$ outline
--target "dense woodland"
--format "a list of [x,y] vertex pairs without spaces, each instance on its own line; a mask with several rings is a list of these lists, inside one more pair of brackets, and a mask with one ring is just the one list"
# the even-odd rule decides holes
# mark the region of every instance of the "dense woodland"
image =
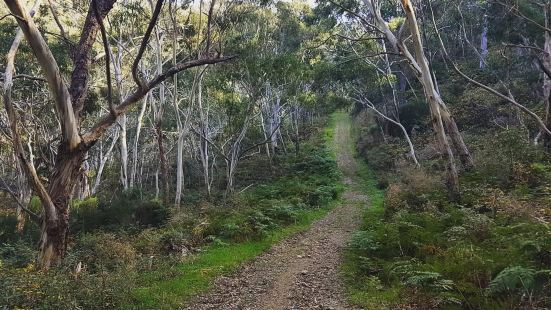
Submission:
[[335,207],[349,184],[342,182],[337,160],[341,150],[332,146],[335,122],[350,120],[362,189],[369,198],[362,225],[352,236],[340,266],[349,303],[368,309],[545,309],[551,306],[551,4],[548,0],[334,0],[301,1],[81,0],[4,0],[0,6],[0,36],[2,103],[0,122],[0,309],[36,309],[179,308],[195,295],[208,289],[212,280],[267,250],[271,245],[305,228]]

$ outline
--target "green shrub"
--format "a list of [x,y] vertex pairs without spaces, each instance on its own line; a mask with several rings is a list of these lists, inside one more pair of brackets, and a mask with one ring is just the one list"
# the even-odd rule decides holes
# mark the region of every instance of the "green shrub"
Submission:
[[276,205],[271,207],[266,210],[266,214],[270,217],[274,219],[283,224],[288,224],[296,222],[299,216],[299,211],[303,208],[292,205]]
[[488,287],[488,293],[491,295],[497,295],[505,293],[510,293],[516,291],[527,294],[540,293],[542,291],[547,289],[549,294],[551,291],[551,270],[541,270],[537,271],[533,269],[519,266],[514,266],[503,269],[491,282]]
[[163,206],[160,202],[155,200],[149,201],[143,201],[137,204],[135,211],[135,219],[138,224],[144,226],[158,226],[166,222],[169,217],[169,209]]
[[368,253],[379,249],[380,245],[376,237],[374,232],[370,231],[358,231],[352,236],[350,246],[354,249],[363,253]]
[[81,261],[86,265],[88,270],[92,272],[107,270],[113,271],[122,268],[132,268],[137,262],[139,257],[134,248],[129,244],[116,235],[107,233],[85,234],[78,241],[74,249],[77,260]]
[[170,228],[162,232],[158,241],[160,248],[165,254],[173,254],[175,253],[180,254],[187,254],[191,247],[190,244],[191,237],[189,231],[185,231],[181,229]]
[[8,243],[0,244],[0,260],[4,266],[8,266],[16,268],[21,268],[27,266],[32,263],[35,259],[37,254],[35,246],[24,240],[20,239],[12,243]]

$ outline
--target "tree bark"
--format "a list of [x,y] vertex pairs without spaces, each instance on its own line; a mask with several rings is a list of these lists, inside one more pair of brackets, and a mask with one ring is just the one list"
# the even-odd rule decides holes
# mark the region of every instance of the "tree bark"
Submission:
[[448,142],[444,125],[444,120],[446,120],[446,126],[450,133],[453,143],[457,146],[463,144],[462,141],[457,141],[457,135],[461,137],[454,122],[438,92],[434,83],[429,65],[424,53],[420,33],[413,6],[411,4],[410,0],[401,0],[407,17],[407,21],[412,35],[416,62],[420,71],[420,75],[419,79],[422,84],[431,113],[431,121],[436,134],[438,143],[442,152],[445,156],[447,160],[446,170],[447,172],[447,186],[452,196],[459,196],[460,192],[458,174],[452,150]]
[[143,126],[143,120],[147,107],[148,99],[151,95],[150,94],[145,96],[142,100],[142,104],[136,122],[136,133],[134,139],[132,154],[132,166],[130,175],[130,179],[129,188],[133,188],[135,185],[137,175],[139,152],[139,144],[142,126]]

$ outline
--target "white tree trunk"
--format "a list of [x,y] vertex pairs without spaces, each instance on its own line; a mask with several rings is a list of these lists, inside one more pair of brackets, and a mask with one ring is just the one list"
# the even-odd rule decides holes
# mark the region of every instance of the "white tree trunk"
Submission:
[[480,69],[484,69],[486,66],[486,59],[488,55],[488,32],[489,28],[488,15],[484,13],[483,19],[483,23],[481,37],[480,48],[481,52],[480,53],[480,58],[481,56],[479,67]]
[[100,140],[100,155],[99,153],[100,158],[99,165],[97,169],[96,176],[93,188],[92,189],[92,195],[96,194],[99,188],[101,181],[102,174],[105,166],[108,161],[115,146],[116,145],[119,138],[119,129],[115,129],[115,133],[114,131],[112,138],[112,141],[108,149],[104,155],[103,153],[102,146],[101,148],[102,143]]

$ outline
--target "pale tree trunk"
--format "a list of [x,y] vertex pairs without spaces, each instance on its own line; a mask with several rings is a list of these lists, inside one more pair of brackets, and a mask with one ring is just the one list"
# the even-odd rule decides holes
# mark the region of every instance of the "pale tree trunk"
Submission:
[[[545,117],[544,121],[547,128],[551,128],[551,77],[544,73],[543,93],[545,110]],[[545,31],[545,36],[544,51],[542,65],[550,71],[551,71],[551,35],[549,31]],[[550,28],[551,24],[551,4],[546,4],[545,9],[545,26]],[[543,145],[551,149],[551,134],[541,131]]]
[[133,188],[135,185],[137,174],[138,167],[139,149],[139,144],[140,140],[141,130],[143,126],[143,121],[147,107],[148,99],[151,95],[149,92],[142,100],[140,111],[137,118],[136,125],[136,133],[134,139],[132,155],[132,163],[130,177],[129,188]]
[[[18,197],[21,204],[28,205],[32,194],[31,188],[29,188],[23,169],[19,161],[14,157],[17,170]],[[23,211],[22,207],[18,205],[16,212],[16,218],[17,222],[16,226],[16,230],[18,233],[22,233],[24,229],[26,222],[26,218]]]
[[[448,142],[444,125],[444,115],[448,126],[448,130],[457,128],[451,128],[452,124],[455,125],[440,96],[434,83],[429,65],[424,53],[419,29],[414,9],[409,0],[402,0],[407,19],[412,36],[414,47],[416,63],[419,67],[421,75],[420,78],[431,113],[431,121],[436,134],[438,143],[441,151],[447,158],[447,184],[451,193],[456,196],[460,194],[458,172],[455,163],[453,152]],[[455,141],[453,137],[451,141]]]
[[481,59],[480,60],[479,68],[481,69],[485,69],[486,65],[486,59],[488,55],[488,32],[489,28],[488,15],[485,13],[483,17],[483,22],[481,35],[480,50],[481,50],[480,55]]
[[295,154],[297,157],[300,153],[300,127],[299,129],[300,121],[300,114],[301,110],[299,105],[298,104],[295,98],[295,102],[292,115],[292,121],[294,132],[294,136]]
[[92,189],[92,193],[94,196],[97,192],[101,183],[101,179],[104,168],[110,157],[114,148],[117,143],[117,142],[120,137],[120,130],[116,129],[112,137],[112,141],[110,145],[105,154],[103,154],[103,149],[100,144],[99,164],[97,169],[95,181],[94,185]]
[[200,69],[197,77],[196,92],[196,98],[198,106],[200,119],[200,141],[199,145],[200,157],[203,173],[204,183],[208,197],[209,196],[210,198],[211,192],[210,159],[210,155],[208,139],[210,129],[209,118],[209,111],[208,106],[206,107],[203,106],[203,91],[202,86],[203,82],[203,78],[207,68]]
[[227,172],[226,176],[227,180],[226,187],[226,194],[228,195],[234,192],[234,179],[237,168],[241,155],[241,144],[246,135],[248,130],[251,117],[248,115],[246,116],[239,134],[230,146],[229,155],[225,158],[227,166]]
[[[172,95],[174,111],[175,111],[178,136],[177,141],[176,168],[175,204],[178,207],[181,203],[182,193],[184,185],[184,169],[183,165],[184,139],[185,135],[180,115],[178,93],[178,75],[173,75],[173,93]],[[175,4],[174,9],[169,9],[172,26],[172,57],[173,65],[177,65],[178,33],[178,24],[175,16],[179,7]]]
[[[118,118],[119,134],[119,139],[118,137],[119,144],[120,166],[120,180],[124,190],[129,189],[128,157],[127,128],[127,115],[123,115]],[[119,34],[119,39],[117,42],[117,52],[116,56],[109,47],[109,55],[105,57],[110,57],[113,65],[115,80],[117,88],[117,95],[119,102],[123,102],[127,98],[124,94],[123,83],[122,66],[123,56],[122,35]]]
[[455,164],[454,156],[446,135],[446,128],[453,144],[465,166],[469,167],[472,166],[472,158],[452,117],[441,97],[437,89],[427,60],[424,53],[419,28],[413,7],[410,0],[402,0],[402,5],[406,14],[407,26],[411,33],[415,53],[415,57],[401,39],[396,37],[382,17],[380,11],[378,0],[364,0],[374,17],[375,25],[383,34],[387,39],[395,51],[396,51],[406,58],[410,67],[415,73],[423,87],[426,99],[430,109],[432,122],[441,152],[446,156],[447,162],[447,183],[451,196],[459,196],[459,182],[457,168]]
[[[438,142],[444,154],[451,154],[452,158],[448,156],[448,181],[449,187],[452,192],[457,192],[458,186],[457,169],[453,160],[453,152],[449,152],[450,147],[446,137],[445,130],[442,135],[443,128],[447,129],[450,138],[463,164],[466,168],[470,168],[473,164],[472,157],[464,141],[452,116],[440,95],[438,91],[426,58],[423,49],[419,28],[413,7],[410,0],[402,0],[402,5],[406,14],[407,20],[412,36],[415,52],[415,56],[411,54],[408,48],[401,39],[396,37],[382,17],[380,13],[379,4],[377,0],[363,0],[373,14],[376,27],[382,32],[389,42],[394,50],[401,54],[407,60],[410,67],[416,74],[423,87],[426,99],[431,111]],[[438,107],[433,106],[436,103]],[[442,126],[438,125],[442,122]]]
[[120,129],[118,142],[119,140],[120,167],[121,165],[120,174],[120,180],[124,190],[126,190],[129,188],[128,179],[128,157],[127,134],[127,115],[122,115],[119,119],[118,124]]
[[[266,123],[264,116],[264,111],[261,111],[259,121],[260,119],[260,123],[263,133],[265,141],[266,140],[268,140],[268,135]],[[266,143],[265,146],[265,150],[268,157],[270,161],[270,165],[271,163],[271,154],[270,147],[269,143]],[[263,110],[265,110],[264,105],[264,103],[261,108]]]
[[281,97],[280,93],[276,90],[275,95],[275,101],[271,108],[270,121],[270,128],[271,138],[272,152],[274,155],[278,146],[278,142],[281,138],[280,123]]

